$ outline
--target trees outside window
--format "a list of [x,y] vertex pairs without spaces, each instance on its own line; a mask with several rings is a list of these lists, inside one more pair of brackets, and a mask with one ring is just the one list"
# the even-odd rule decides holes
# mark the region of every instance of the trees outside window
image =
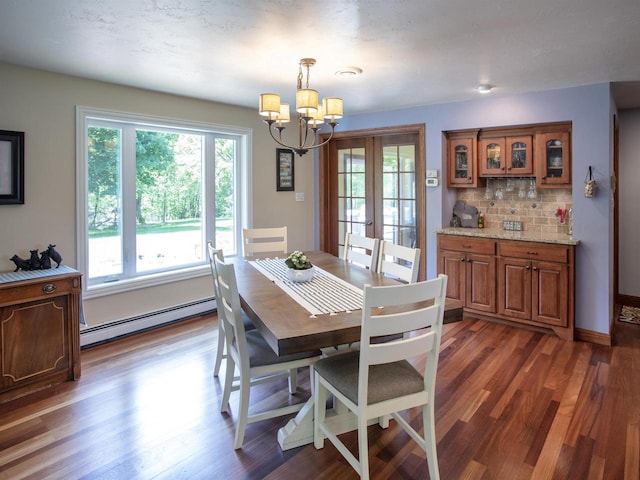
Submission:
[[82,133],[80,144],[79,179],[83,199],[79,220],[81,235],[81,263],[85,268],[88,287],[164,274],[169,275],[181,270],[207,265],[206,240],[211,239],[228,255],[236,254],[239,227],[242,223],[238,203],[244,193],[240,187],[244,182],[237,173],[248,170],[239,166],[245,161],[247,133],[212,126],[194,125],[173,121],[84,109],[79,109],[78,119]]

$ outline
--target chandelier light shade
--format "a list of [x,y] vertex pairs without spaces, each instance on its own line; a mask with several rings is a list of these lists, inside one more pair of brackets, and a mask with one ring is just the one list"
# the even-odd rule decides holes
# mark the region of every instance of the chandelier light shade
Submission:
[[[291,150],[300,156],[304,155],[311,149],[319,148],[330,141],[338,124],[336,120],[343,117],[343,102],[341,98],[330,97],[324,98],[319,102],[318,91],[309,88],[309,69],[316,63],[316,59],[308,58],[300,59],[296,95],[296,110],[298,122],[298,143],[294,145],[286,144],[283,138],[284,124],[290,122],[290,104],[280,102],[280,95],[273,93],[262,93],[259,98],[259,114],[266,117],[264,121],[267,125],[271,136],[276,143]],[[326,121],[331,128],[331,132],[328,138],[323,142],[319,143],[317,136],[318,130]],[[304,72],[302,68],[306,69],[306,85],[303,89]]]
[[272,118],[277,118],[280,112],[280,95],[271,93],[260,94],[259,105],[259,111],[260,115],[266,116],[271,119]]

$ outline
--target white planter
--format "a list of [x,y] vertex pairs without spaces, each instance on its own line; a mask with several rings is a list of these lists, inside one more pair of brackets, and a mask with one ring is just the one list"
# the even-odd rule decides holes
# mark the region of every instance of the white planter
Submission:
[[314,274],[314,267],[303,270],[287,269],[287,278],[293,282],[305,282],[309,281],[313,278]]

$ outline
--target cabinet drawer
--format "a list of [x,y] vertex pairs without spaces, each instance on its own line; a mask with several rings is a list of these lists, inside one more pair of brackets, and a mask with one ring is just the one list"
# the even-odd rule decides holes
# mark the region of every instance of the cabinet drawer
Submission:
[[498,253],[500,256],[509,257],[524,258],[528,259],[564,263],[569,263],[570,258],[569,251],[570,247],[565,245],[546,244],[531,242],[520,242],[516,243],[506,242],[498,242]]
[[439,248],[447,250],[486,254],[494,255],[496,251],[496,241],[488,239],[473,238],[462,236],[440,235],[439,238]]
[[62,295],[67,295],[79,291],[79,280],[67,280],[51,279],[51,280],[33,283],[28,285],[22,284],[0,289],[2,295],[2,299],[0,305],[12,304],[18,301],[24,302],[46,297],[54,297]]

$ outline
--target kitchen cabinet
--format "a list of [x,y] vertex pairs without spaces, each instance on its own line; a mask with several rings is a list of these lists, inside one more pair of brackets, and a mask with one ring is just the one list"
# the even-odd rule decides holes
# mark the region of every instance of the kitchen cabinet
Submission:
[[456,188],[465,187],[478,187],[483,185],[486,178],[514,177],[535,177],[538,188],[565,188],[571,186],[571,122],[548,123],[506,127],[495,127],[480,129],[452,131],[444,132],[447,140],[447,186]]
[[477,138],[478,130],[466,130],[466,131],[447,132],[447,153],[448,157],[447,164],[447,186],[452,187],[478,187],[478,180],[476,171],[477,157]]
[[438,233],[438,273],[448,274],[447,300],[463,307],[465,315],[489,320],[494,319],[551,332],[566,340],[573,340],[575,317],[575,245],[571,244],[502,239]]
[[532,242],[498,241],[498,268],[497,282],[498,302],[497,314],[522,323],[550,328],[562,338],[573,340],[574,329],[574,245],[558,245]]
[[532,135],[522,135],[520,136],[490,137],[481,137],[479,141],[478,164],[479,175],[483,177],[496,177],[511,176],[520,177],[533,175],[533,160]]
[[56,269],[0,274],[0,404],[64,381],[78,379],[81,375],[79,328],[80,310],[81,274],[65,265]]
[[448,274],[447,299],[454,302],[460,306],[481,312],[496,313],[495,277],[496,273],[496,260],[495,255],[496,241],[488,239],[473,239],[466,237],[444,236],[440,235],[438,241],[438,272]]
[[570,128],[567,126],[564,128],[549,132],[537,132],[535,136],[535,171],[538,188],[553,187],[564,187],[571,186],[571,161]]

